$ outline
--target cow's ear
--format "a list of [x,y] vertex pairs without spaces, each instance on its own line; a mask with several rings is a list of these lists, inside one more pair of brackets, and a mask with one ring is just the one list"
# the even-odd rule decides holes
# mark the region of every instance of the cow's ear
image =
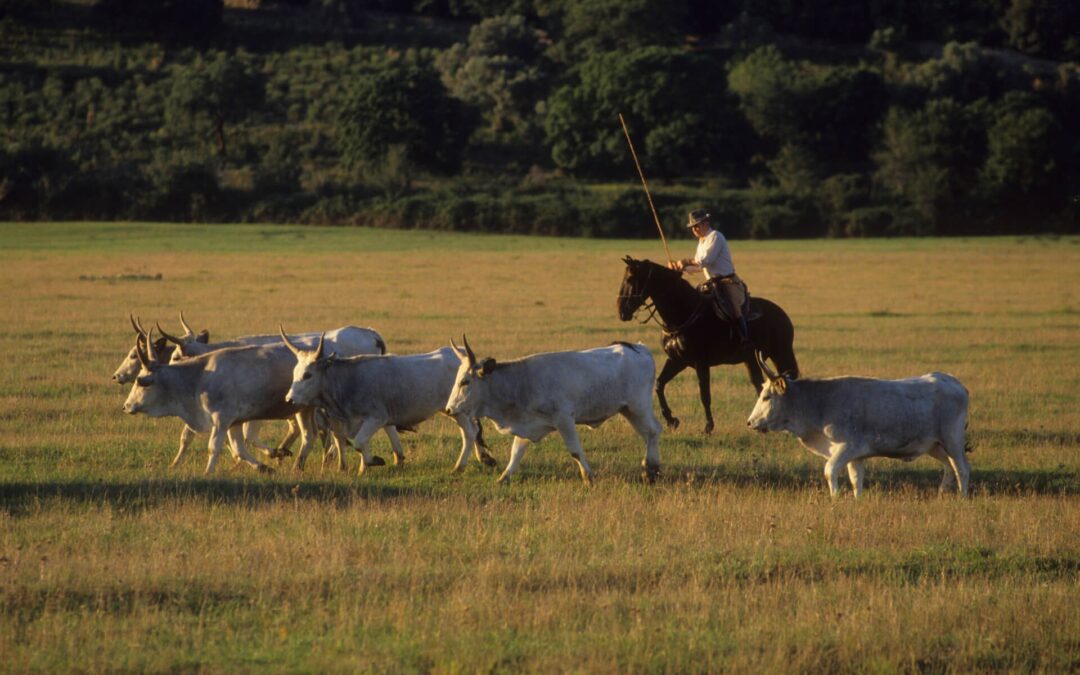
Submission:
[[168,340],[163,337],[154,341],[153,350],[154,359],[158,360],[163,358],[165,354],[165,350],[168,344]]
[[150,375],[141,376],[136,379],[136,384],[141,387],[148,387],[154,384],[154,377],[151,373]]
[[777,394],[783,395],[787,390],[788,381],[786,377],[780,376],[773,381],[773,385],[775,390]]
[[207,330],[203,330],[196,336],[195,341],[204,344],[208,344],[210,335]]
[[494,369],[496,365],[496,362],[494,358],[489,357],[482,360],[479,365],[477,373],[479,377],[483,377],[491,373]]

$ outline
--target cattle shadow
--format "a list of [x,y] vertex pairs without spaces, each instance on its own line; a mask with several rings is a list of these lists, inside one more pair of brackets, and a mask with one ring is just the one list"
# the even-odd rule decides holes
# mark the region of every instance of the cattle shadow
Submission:
[[[763,488],[792,492],[811,490],[829,492],[822,467],[783,468],[775,466],[708,467],[668,464],[664,466],[656,484],[723,485],[741,488]],[[980,496],[1080,496],[1080,472],[1060,467],[1053,470],[1028,470],[972,469],[970,487],[972,495]],[[876,468],[868,462],[863,491],[893,494],[915,491],[937,494],[942,478],[942,470],[936,467],[918,468]],[[850,494],[850,484],[845,473],[841,481],[841,494]]]
[[419,489],[368,482],[349,483],[305,480],[294,484],[273,482],[252,482],[239,479],[193,479],[189,480],[148,479],[128,482],[108,482],[89,480],[42,482],[21,482],[0,484],[0,510],[12,516],[22,516],[45,504],[55,502],[70,504],[106,506],[130,512],[138,512],[180,502],[195,502],[208,504],[254,506],[287,503],[316,504],[338,510],[358,507],[368,501],[388,501],[419,493]]

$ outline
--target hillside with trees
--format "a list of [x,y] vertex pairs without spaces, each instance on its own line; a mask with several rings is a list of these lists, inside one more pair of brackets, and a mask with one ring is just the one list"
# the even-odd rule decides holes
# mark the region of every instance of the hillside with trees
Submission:
[[591,236],[652,237],[656,231],[617,116],[625,117],[662,218],[675,233],[691,207],[705,205],[718,214],[728,236],[766,238],[1080,232],[1080,3],[1058,0],[910,0],[903,2],[832,0],[278,0],[0,0],[0,220],[137,220],[337,224]]

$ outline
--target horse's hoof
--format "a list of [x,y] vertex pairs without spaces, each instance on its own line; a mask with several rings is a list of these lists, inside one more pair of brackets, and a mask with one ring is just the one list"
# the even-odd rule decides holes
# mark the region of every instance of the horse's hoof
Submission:
[[708,421],[704,428],[704,434],[709,435],[713,432],[714,428],[714,422]]
[[680,419],[672,417],[666,420],[669,430],[672,431],[677,430],[680,424]]

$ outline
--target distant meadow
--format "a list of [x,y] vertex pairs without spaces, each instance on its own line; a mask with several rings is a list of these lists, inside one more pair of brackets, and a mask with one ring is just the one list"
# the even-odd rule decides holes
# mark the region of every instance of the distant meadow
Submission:
[[[179,334],[179,315],[212,338],[364,325],[379,330],[393,353],[431,352],[466,334],[477,355],[506,359],[543,351],[591,348],[617,340],[642,341],[663,364],[658,326],[617,320],[615,299],[627,255],[664,262],[660,241],[590,240],[356,228],[79,222],[0,225],[0,589],[0,671],[757,672],[1066,672],[1080,670],[1080,243],[1077,237],[732,241],[734,261],[753,294],[780,303],[795,323],[795,353],[805,378],[855,374],[893,379],[939,370],[954,374],[970,389],[971,499],[939,494],[940,463],[869,460],[864,497],[830,499],[821,462],[788,434],[754,434],[745,425],[756,396],[742,365],[712,369],[714,433],[706,437],[696,380],[688,370],[668,385],[668,398],[682,425],[661,437],[662,477],[652,486],[640,481],[644,444],[621,417],[580,435],[596,481],[587,489],[557,434],[529,449],[511,485],[496,486],[497,471],[472,461],[462,475],[449,474],[460,443],[454,422],[440,416],[403,435],[407,462],[356,474],[357,454],[349,450],[347,474],[322,467],[319,447],[299,474],[288,459],[264,476],[222,457],[215,475],[204,478],[206,435],[198,436],[184,464],[172,470],[181,421],[122,414],[126,391],[109,378],[135,341],[128,314]],[[506,463],[511,442],[488,422],[483,429],[497,461]],[[264,438],[279,440],[284,424],[266,424]],[[389,445],[379,434],[374,452],[389,461]],[[672,255],[689,256],[693,244],[678,240]]]

